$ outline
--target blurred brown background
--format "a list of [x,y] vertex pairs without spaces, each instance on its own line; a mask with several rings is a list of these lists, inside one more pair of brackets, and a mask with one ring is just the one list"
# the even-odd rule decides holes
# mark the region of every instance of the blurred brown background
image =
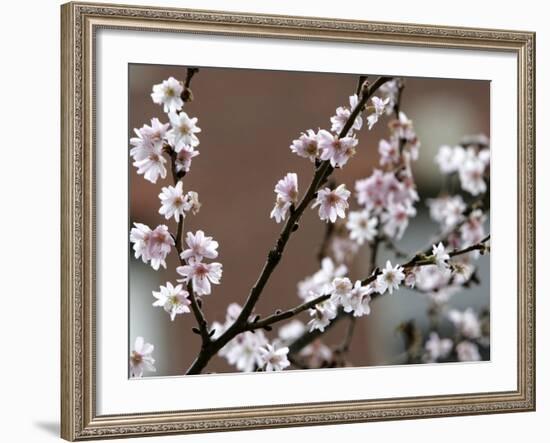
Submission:
[[[305,129],[330,128],[330,119],[338,106],[348,105],[348,98],[356,89],[358,75],[207,68],[203,68],[193,79],[191,87],[196,100],[185,105],[184,111],[199,120],[200,155],[193,160],[191,170],[184,179],[184,190],[196,190],[203,205],[199,215],[186,217],[185,231],[201,229],[220,243],[218,260],[223,264],[222,284],[214,287],[212,295],[204,297],[204,310],[209,321],[224,321],[227,304],[234,302],[243,303],[281,229],[269,216],[274,202],[274,184],[288,172],[297,172],[299,179],[299,191],[304,191],[312,175],[312,163],[291,153],[289,145]],[[419,78],[407,78],[402,100],[402,110],[412,119],[421,142],[420,159],[413,168],[422,200],[417,205],[418,213],[399,245],[412,253],[427,243],[438,227],[428,219],[424,199],[437,194],[442,181],[433,159],[440,144],[456,144],[463,135],[481,133],[489,135],[490,83],[486,81]],[[129,343],[139,334],[155,345],[156,375],[181,375],[198,352],[199,338],[190,330],[195,324],[193,315],[180,315],[173,323],[161,308],[152,308],[152,292],[167,281],[176,282],[177,255],[172,253],[167,263],[169,269],[156,272],[130,255]],[[359,319],[349,356],[355,366],[392,363],[392,358],[402,352],[402,343],[394,328],[400,321],[415,317],[419,325],[427,325],[425,298],[410,292],[411,296],[383,297],[372,304],[372,315]],[[308,210],[302,219],[300,230],[291,238],[281,262],[265,290],[256,311],[264,316],[300,303],[296,293],[296,283],[319,269],[316,253],[325,228],[316,211]],[[129,137],[133,136],[133,130],[157,116],[163,123],[168,120],[161,107],[153,103],[150,97],[152,86],[171,76],[183,81],[186,67],[139,65],[129,65]],[[154,185],[137,176],[129,158],[130,196],[130,225],[135,221],[154,226],[165,222],[175,233],[175,222],[158,215],[160,187],[171,184],[170,177]],[[378,162],[377,146],[380,138],[387,138],[387,118],[383,117],[370,133],[365,126],[358,134],[358,154],[334,177],[352,190],[355,180],[369,175]],[[489,258],[480,260],[482,284],[455,296],[451,304],[460,308],[468,306],[489,306]],[[207,369],[208,373],[234,371],[222,358],[214,357]],[[326,335],[326,344],[341,342],[346,322],[341,322]],[[366,251],[358,257],[351,273],[352,279],[364,276],[360,268],[366,257]],[[379,256],[379,264],[393,255],[383,251]],[[299,318],[307,322],[307,312]]]

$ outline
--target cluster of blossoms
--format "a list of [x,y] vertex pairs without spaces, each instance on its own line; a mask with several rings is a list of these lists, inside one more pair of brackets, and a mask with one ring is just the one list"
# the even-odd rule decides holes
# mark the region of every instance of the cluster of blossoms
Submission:
[[[247,331],[239,334],[222,348],[218,353],[219,356],[225,358],[228,363],[236,367],[239,371],[246,372],[250,372],[259,370],[270,371],[280,371],[291,365],[287,357],[289,350],[281,341],[276,340],[270,343],[262,330],[256,330],[254,331]],[[214,331],[213,337],[218,338],[233,324],[240,314],[242,309],[237,303],[232,303],[227,307],[225,323],[213,322],[212,327]]]
[[[197,125],[197,118],[191,118],[182,109],[186,100],[191,95],[182,82],[171,77],[159,84],[153,86],[151,97],[154,103],[161,105],[169,123],[163,123],[157,118],[151,119],[151,124],[134,129],[136,136],[130,139],[130,155],[137,170],[137,174],[154,184],[160,179],[165,179],[171,161],[175,184],[162,187],[159,197],[160,203],[158,213],[166,219],[181,223],[188,214],[197,215],[201,206],[197,192],[193,191],[184,192],[181,178],[190,170],[192,159],[200,154],[197,148],[199,141],[197,134],[202,131]],[[211,284],[219,284],[222,273],[222,265],[216,262],[206,263],[203,259],[215,259],[218,255],[218,243],[199,230],[194,233],[188,231],[185,241],[187,248],[181,251],[180,258],[184,264],[176,269],[181,278],[175,286],[169,281],[157,291],[152,292],[154,299],[153,306],[163,308],[174,322],[177,315],[191,312],[191,292],[198,296],[211,294]],[[175,238],[164,223],[153,228],[141,223],[135,223],[129,234],[136,258],[141,258],[144,263],[149,263],[154,270],[167,267],[166,260],[171,251],[176,245]],[[145,344],[142,337],[138,337],[130,357],[131,377],[141,377],[144,370],[154,371],[154,360],[150,357],[154,345]]]
[[473,196],[477,196],[486,192],[487,188],[486,179],[488,176],[490,161],[489,140],[485,135],[473,136],[463,139],[462,144],[453,147],[446,145],[440,147],[435,159],[439,167],[442,174],[448,175],[457,173],[460,181],[461,188]]
[[482,359],[480,351],[480,346],[486,346],[488,342],[488,337],[484,335],[481,320],[475,311],[470,307],[465,310],[461,311],[454,309],[448,311],[447,317],[454,327],[456,332],[454,339],[448,338],[441,338],[437,332],[432,331],[424,345],[424,351],[423,360],[427,362],[432,362],[443,361],[448,358],[454,353],[456,360],[464,362],[469,361],[478,361]]

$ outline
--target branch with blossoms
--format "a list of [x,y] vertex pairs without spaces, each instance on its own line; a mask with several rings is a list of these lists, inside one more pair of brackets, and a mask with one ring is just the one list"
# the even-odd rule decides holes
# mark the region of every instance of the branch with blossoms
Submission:
[[[208,322],[202,309],[205,298],[212,293],[212,285],[221,284],[222,263],[209,261],[218,258],[218,243],[202,231],[184,233],[184,220],[190,214],[197,215],[201,206],[197,192],[183,190],[183,179],[190,170],[193,158],[199,155],[197,118],[191,118],[182,108],[194,99],[189,85],[198,68],[189,68],[184,82],[180,82],[172,77],[153,87],[152,100],[163,107],[170,123],[163,124],[157,119],[135,131],[137,136],[131,139],[131,155],[138,174],[154,184],[171,170],[173,185],[161,188],[159,214],[176,222],[175,234],[164,224],[153,229],[135,222],[130,234],[136,256],[156,270],[166,267],[166,257],[174,248],[181,263],[175,270],[179,277],[175,285],[169,282],[152,292],[155,299],[153,306],[162,307],[174,322],[179,314],[193,313],[198,325],[192,329],[201,339],[200,351],[185,374],[200,374],[216,354],[241,371],[268,371],[284,369],[292,365],[303,368],[326,366],[335,353],[342,358],[351,346],[356,318],[371,314],[370,302],[382,294],[393,294],[402,283],[413,288],[423,268],[434,267],[451,272],[453,281],[462,269],[455,257],[488,251],[488,237],[459,248],[446,237],[429,251],[414,255],[408,262],[394,266],[388,261],[383,269],[376,267],[376,257],[380,244],[392,245],[403,236],[410,219],[416,215],[415,203],[419,200],[411,166],[418,157],[419,143],[411,121],[401,110],[403,80],[381,77],[370,84],[365,76],[360,76],[356,93],[349,98],[349,106],[340,106],[331,120],[331,129],[307,130],[290,145],[291,152],[310,161],[314,169],[313,176],[300,200],[297,173],[288,172],[275,186],[276,201],[270,217],[284,225],[242,307],[235,302],[228,306],[224,323]],[[263,318],[254,310],[280,260],[307,207],[317,209],[320,220],[328,224],[319,251],[321,271],[297,285],[302,302],[291,308],[277,311]],[[360,209],[347,213],[351,193],[344,184],[327,183],[333,171],[344,167],[355,154],[364,116],[369,130],[382,118],[395,115],[389,122],[390,138],[379,142],[380,166],[372,175],[355,183],[356,197]],[[139,337],[130,358],[131,376],[141,376],[144,370],[153,371],[152,346]],[[363,245],[370,248],[370,268],[365,278],[351,282],[346,264]],[[340,346],[332,350],[317,339],[339,319],[348,316],[351,323]],[[270,342],[264,332],[289,319],[279,330],[277,338]],[[311,317],[307,327],[295,318],[306,311]]]

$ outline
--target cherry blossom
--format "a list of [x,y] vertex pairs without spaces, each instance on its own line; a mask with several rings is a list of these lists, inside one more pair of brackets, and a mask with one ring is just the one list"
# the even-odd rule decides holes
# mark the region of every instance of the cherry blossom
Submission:
[[153,85],[153,91],[151,95],[153,102],[157,104],[163,105],[164,112],[174,112],[178,111],[182,108],[184,103],[181,97],[184,88],[181,82],[172,77],[170,77],[159,84]]
[[270,214],[270,218],[275,218],[276,223],[280,223],[285,220],[292,203],[285,200],[279,196],[277,196],[275,205]]
[[308,366],[312,368],[320,368],[326,366],[333,358],[333,354],[332,350],[319,339],[316,339],[310,344],[302,349],[299,354]]
[[430,210],[430,215],[432,219],[440,224],[443,230],[447,230],[456,225],[464,218],[463,214],[466,208],[464,201],[460,195],[453,196],[445,196],[433,199],[426,199]]
[[248,331],[238,335],[238,336],[229,343],[229,348],[226,353],[226,359],[231,365],[235,365],[237,369],[243,372],[251,372],[264,365],[263,355],[260,350],[268,344],[268,341],[262,331],[258,331],[252,332]]
[[282,198],[286,202],[297,203],[298,197],[298,178],[296,173],[287,173],[283,179],[279,180],[275,187],[275,192],[277,196]]
[[168,281],[165,286],[160,285],[160,291],[158,292],[153,291],[152,294],[157,299],[152,305],[156,307],[163,307],[166,312],[170,314],[171,321],[174,321],[176,315],[190,312],[189,306],[191,303],[188,298],[189,294],[186,290],[183,289],[183,285],[176,285],[175,287]]
[[206,236],[202,230],[198,230],[194,235],[192,232],[187,232],[186,239],[186,243],[189,249],[185,249],[180,255],[180,257],[189,263],[194,262],[200,262],[203,258],[214,259],[218,257],[218,253],[217,249],[219,245],[211,236]]
[[450,147],[452,146],[444,145],[439,148],[435,161],[443,174],[449,174],[458,171],[465,158],[465,153],[464,149],[460,146]]
[[189,205],[189,209],[188,212],[190,212],[194,215],[196,215],[199,211],[202,205],[199,200],[198,197],[198,193],[194,191],[188,191],[185,198]]
[[159,209],[159,213],[165,216],[166,219],[175,218],[176,222],[179,222],[180,216],[184,218],[187,211],[191,210],[191,204],[183,193],[183,184],[180,180],[175,187],[170,185],[162,188],[162,192],[158,195],[161,202],[161,208]]
[[[349,97],[349,107],[338,107],[336,110],[336,114],[330,120],[332,125],[331,127],[331,131],[337,134],[340,134],[349,119],[352,111],[358,104],[359,100],[357,94],[355,94]],[[349,131],[346,135],[351,135],[353,130],[359,130],[362,128],[363,122],[361,115],[358,115],[355,119]]]
[[461,238],[463,245],[469,246],[477,243],[481,241],[485,235],[484,224],[486,220],[486,216],[481,210],[477,209],[470,213],[465,222],[461,225],[459,230]]
[[399,85],[398,80],[394,79],[384,83],[378,90],[383,97],[388,100],[388,102],[385,108],[385,111],[387,115],[391,114],[394,110],[398,95],[399,91]]
[[222,274],[222,264],[215,262],[209,264],[198,261],[192,261],[188,265],[180,266],[175,270],[184,278],[178,280],[178,282],[189,283],[187,282],[192,281],[193,289],[198,296],[211,294],[211,284],[219,284]]
[[158,270],[160,266],[166,267],[165,259],[170,252],[175,243],[168,230],[167,226],[163,225],[159,225],[153,230],[145,224],[138,223],[134,223],[134,228],[131,229],[130,236],[130,241],[134,243],[135,258],[141,258],[144,263],[150,262],[153,269]]
[[178,146],[175,163],[176,168],[176,172],[189,172],[192,163],[192,159],[201,153],[193,148],[195,147],[190,146],[180,143]]
[[387,289],[389,293],[392,294],[394,289],[398,289],[400,283],[404,280],[405,276],[403,272],[403,268],[399,265],[397,265],[394,268],[389,260],[386,263],[386,267],[382,269],[382,273],[377,277],[376,284],[377,291],[381,294],[385,293]]
[[345,218],[345,211],[349,205],[347,200],[351,194],[346,188],[344,184],[340,184],[336,189],[332,190],[327,187],[318,191],[316,200],[312,207],[313,208],[319,205],[319,216],[321,220],[334,223],[338,217]]
[[440,241],[437,246],[435,245],[432,246],[432,254],[435,261],[436,266],[441,270],[443,270],[449,267],[448,261],[450,258],[449,254],[447,254],[443,245]]
[[426,352],[425,359],[426,362],[435,362],[441,359],[447,358],[452,350],[453,346],[453,340],[446,338],[440,338],[436,332],[430,332],[429,338],[426,342],[424,347]]
[[388,237],[397,239],[399,240],[403,235],[409,223],[409,218],[416,215],[416,209],[409,203],[396,203],[390,202],[387,208],[387,212],[382,214],[382,220],[384,224],[384,232]]
[[331,296],[332,300],[337,304],[341,303],[343,299],[347,299],[350,293],[353,288],[353,285],[349,278],[345,277],[337,277],[332,281]]
[[337,306],[329,299],[317,304],[314,308],[309,310],[310,317],[312,317],[310,321],[308,322],[309,330],[312,331],[317,329],[323,332],[325,329],[336,316],[337,314]]
[[475,312],[472,308],[468,308],[463,311],[459,311],[455,309],[448,311],[448,317],[455,327],[464,337],[469,338],[476,338],[480,337],[481,333],[481,326],[478,318]]
[[289,322],[281,326],[278,331],[278,336],[280,340],[284,343],[290,343],[301,336],[305,332],[306,328],[303,322],[297,319],[294,319]]
[[356,152],[355,148],[359,141],[353,136],[348,136],[341,138],[325,130],[320,130],[317,135],[319,149],[321,150],[320,159],[330,161],[331,166],[335,167],[343,167]]
[[376,96],[371,97],[371,102],[374,109],[374,112],[370,114],[367,118],[368,129],[371,130],[373,126],[377,123],[379,117],[385,113],[386,107],[389,104],[390,98],[382,99]]
[[167,134],[167,139],[177,152],[185,146],[195,147],[199,145],[199,138],[194,134],[202,132],[201,130],[196,124],[198,120],[196,117],[191,118],[183,111],[179,113],[171,112],[168,115],[172,129]]
[[332,283],[335,278],[346,276],[348,269],[344,264],[336,265],[330,257],[325,257],[321,262],[321,268],[317,272],[298,283],[298,293],[299,297],[305,300],[309,300],[317,294],[329,294],[332,290]]
[[459,172],[459,176],[462,189],[475,196],[484,193],[487,189],[484,176],[486,166],[484,162],[477,157],[468,157],[461,165]]
[[399,145],[399,141],[392,137],[389,141],[384,139],[380,140],[379,144],[378,151],[380,155],[380,163],[382,166],[387,165],[398,164],[400,159]]
[[[169,124],[164,124],[160,122],[158,118],[153,118],[151,121],[151,126],[143,125],[140,129],[134,128],[134,131],[137,136],[130,139],[130,143],[134,148],[131,149],[130,153],[132,157],[140,157],[140,155],[136,152],[143,149],[149,149],[149,145],[156,142],[161,142],[165,137],[169,127]],[[141,158],[145,158],[146,154]]]
[[157,371],[154,365],[155,361],[152,354],[154,347],[151,343],[146,343],[143,337],[138,336],[135,341],[133,350],[131,351],[129,360],[130,366],[130,377],[135,378],[142,378],[144,371],[152,372]]
[[374,290],[373,286],[369,285],[363,286],[360,280],[357,280],[352,288],[345,296],[341,297],[341,304],[345,312],[349,313],[353,312],[353,317],[360,317],[365,315],[369,315],[371,311],[370,307],[371,297],[370,295]]
[[301,157],[306,158],[313,162],[319,157],[320,150],[318,145],[317,136],[312,129],[308,129],[306,133],[302,133],[298,139],[293,140],[292,144],[290,147],[291,151]]
[[275,348],[272,344],[266,343],[263,347],[259,348],[259,352],[261,364],[259,366],[264,368],[265,371],[280,371],[289,366],[291,366],[287,356],[289,352],[289,348],[285,347]]
[[477,361],[481,360],[481,356],[479,352],[479,349],[477,345],[469,341],[462,341],[456,345],[456,351],[458,360],[463,362],[472,361]]
[[378,220],[376,217],[370,217],[369,211],[365,209],[361,211],[353,211],[349,213],[348,219],[346,226],[350,232],[350,239],[357,241],[358,245],[363,245],[365,241],[370,242],[376,237]]
[[167,172],[166,166],[167,161],[163,154],[163,145],[162,141],[148,143],[148,146],[137,147],[130,151],[134,158],[134,162],[133,165],[138,168],[137,173],[144,176],[145,179],[155,184],[159,177],[166,178]]

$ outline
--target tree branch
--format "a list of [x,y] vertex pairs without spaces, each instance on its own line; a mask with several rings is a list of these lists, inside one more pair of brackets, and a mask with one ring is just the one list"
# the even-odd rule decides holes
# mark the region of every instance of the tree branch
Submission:
[[[267,259],[255,284],[251,289],[240,314],[233,324],[217,339],[211,342],[211,346],[203,347],[200,354],[188,370],[186,374],[196,374],[202,371],[212,356],[233,338],[247,329],[248,325],[248,320],[261,295],[264,288],[273,272],[279,263],[287,243],[291,235],[299,227],[298,223],[302,215],[313,199],[321,186],[335,169],[330,165],[330,161],[326,160],[320,163],[316,169],[310,185],[298,205],[291,208],[289,216],[273,248],[269,251]],[[349,118],[339,134],[338,139],[346,136],[369,99],[380,86],[391,79],[391,77],[378,77],[370,87],[365,81],[361,88],[361,97],[356,107],[352,110]]]

